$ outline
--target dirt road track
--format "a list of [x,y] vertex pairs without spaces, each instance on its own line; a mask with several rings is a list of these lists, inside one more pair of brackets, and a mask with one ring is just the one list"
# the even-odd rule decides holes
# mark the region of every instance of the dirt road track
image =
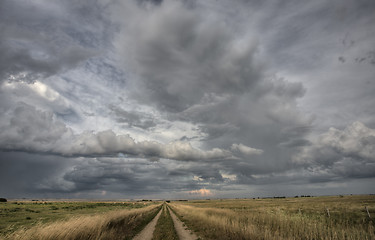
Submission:
[[155,227],[159,218],[161,214],[163,209],[162,208],[159,212],[151,222],[147,225],[146,226],[142,231],[133,238],[133,240],[151,240],[153,237],[153,232],[154,234]]
[[178,236],[180,240],[195,240],[199,238],[192,232],[185,227],[184,228],[183,222],[181,222],[173,212],[173,210],[172,212],[168,206],[168,209],[174,223],[175,228]]

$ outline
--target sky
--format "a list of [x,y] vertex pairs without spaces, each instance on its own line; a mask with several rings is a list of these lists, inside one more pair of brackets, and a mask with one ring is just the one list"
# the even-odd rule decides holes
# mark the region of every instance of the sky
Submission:
[[238,0],[157,0],[70,0],[62,1],[40,0],[1,0],[0,8],[0,197],[12,198],[149,199],[238,198],[307,195],[364,194],[374,193],[375,168],[375,2],[371,0],[318,0],[314,1]]

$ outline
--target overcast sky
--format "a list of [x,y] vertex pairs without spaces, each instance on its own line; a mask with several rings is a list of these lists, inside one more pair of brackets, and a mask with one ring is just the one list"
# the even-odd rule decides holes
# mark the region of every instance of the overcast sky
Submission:
[[133,0],[70,0],[62,1],[40,0],[1,0],[0,8],[0,196],[10,198],[185,198],[246,197],[374,193],[375,169],[375,4],[373,0],[316,0],[312,1],[246,0],[165,0],[161,1]]

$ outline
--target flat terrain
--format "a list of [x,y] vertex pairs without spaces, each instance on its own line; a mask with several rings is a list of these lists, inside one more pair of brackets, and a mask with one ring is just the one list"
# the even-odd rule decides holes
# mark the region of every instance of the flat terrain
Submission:
[[160,218],[158,222],[155,230],[153,233],[152,239],[155,240],[178,240],[179,238],[177,234],[176,229],[173,222],[169,212],[166,204],[164,204],[163,207],[163,211]]
[[155,230],[156,224],[157,224],[161,214],[163,210],[160,210],[159,212],[151,222],[147,224],[145,228],[132,239],[137,240],[150,240],[153,238],[153,234]]
[[194,234],[194,233],[189,230],[188,229],[184,223],[169,209],[171,208],[168,208],[168,210],[172,219],[179,239],[182,240],[195,240],[199,238]]
[[[318,239],[375,239],[375,195],[364,195],[362,196],[347,196],[313,197],[258,199],[212,200],[178,202],[174,202],[170,204],[172,208],[184,223],[198,235],[204,239]],[[367,213],[366,206],[369,212]]]
[[136,235],[140,236],[147,235],[147,239],[162,239],[166,240],[183,239],[328,239],[375,239],[375,195],[361,195],[359,196],[302,197],[295,198],[241,199],[174,201],[170,203],[154,202],[116,202],[112,203],[88,202],[14,202],[0,203],[0,239],[68,239],[133,239]]
[[120,211],[127,211],[144,208],[150,205],[161,204],[157,202],[79,202],[57,201],[9,201],[5,203],[0,203],[0,239],[6,235],[14,232],[20,229],[27,229],[61,221],[67,221],[73,218],[96,216],[103,214],[109,214]]

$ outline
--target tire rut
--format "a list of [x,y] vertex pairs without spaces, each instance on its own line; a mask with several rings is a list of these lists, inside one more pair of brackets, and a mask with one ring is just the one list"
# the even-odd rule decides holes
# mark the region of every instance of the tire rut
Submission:
[[167,207],[171,217],[174,223],[174,226],[176,230],[178,236],[180,240],[194,240],[198,239],[197,235],[191,231],[186,228],[188,227],[185,227],[183,222],[179,219],[169,207]]
[[135,240],[150,240],[153,238],[153,234],[155,229],[155,227],[159,218],[161,214],[163,209],[162,208],[159,212],[149,224],[147,224],[145,228],[132,239]]

